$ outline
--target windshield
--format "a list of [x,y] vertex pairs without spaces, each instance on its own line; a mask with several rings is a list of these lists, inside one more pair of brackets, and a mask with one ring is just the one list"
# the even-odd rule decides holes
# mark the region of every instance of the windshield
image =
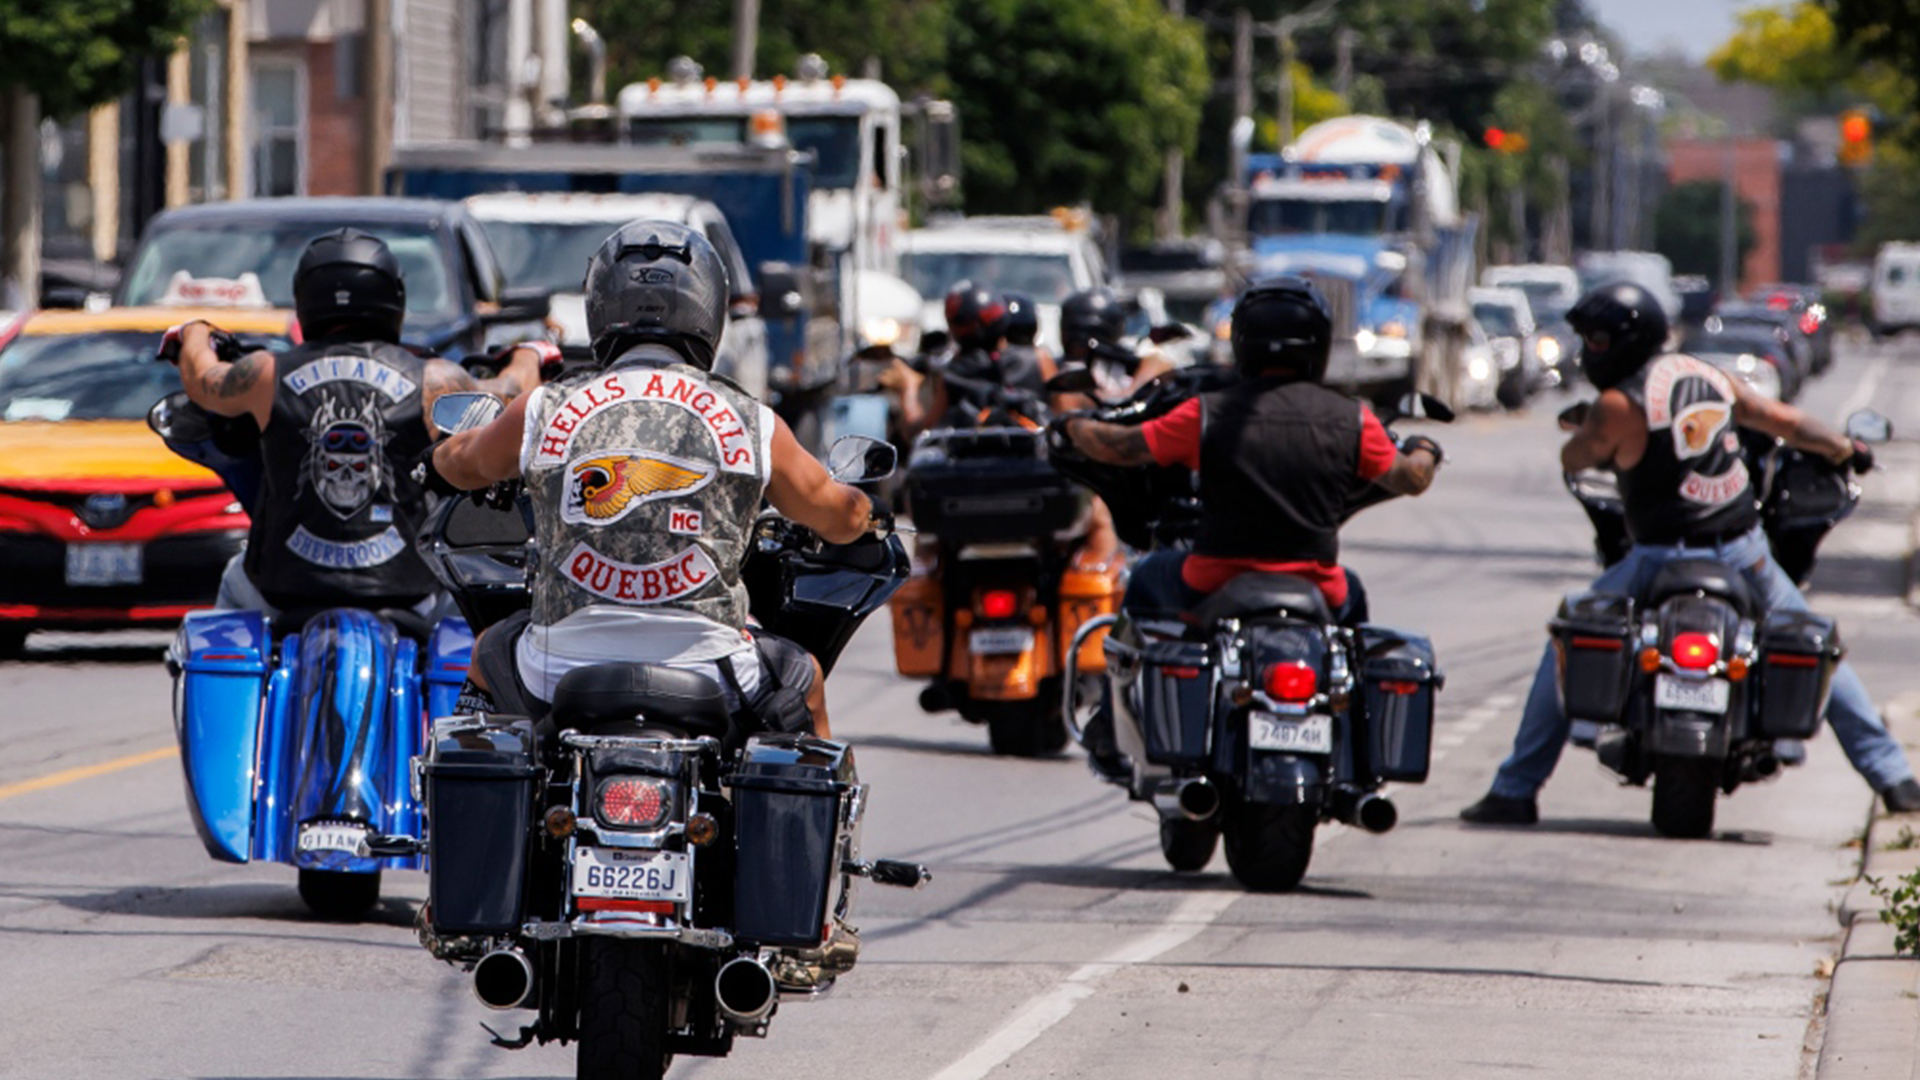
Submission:
[[789,143],[797,150],[814,152],[815,156],[813,188],[850,188],[855,185],[860,167],[861,142],[858,117],[802,117],[789,115],[786,119]]
[[[343,222],[254,220],[168,227],[149,235],[138,251],[137,260],[127,278],[125,303],[132,306],[158,303],[167,291],[169,279],[183,269],[194,276],[232,279],[249,272],[257,274],[269,302],[276,307],[293,308],[292,274],[302,252],[311,238],[340,227]],[[430,225],[356,225],[386,242],[398,261],[406,288],[408,319],[450,317],[460,312],[457,285],[434,230]]]
[[1299,233],[1328,233],[1358,235],[1374,235],[1391,230],[1390,203],[1373,200],[1301,200],[1268,199],[1255,202],[1250,210],[1249,229],[1254,236]]
[[965,279],[997,292],[1020,292],[1029,295],[1038,303],[1059,304],[1076,289],[1071,259],[1065,254],[1048,255],[992,252],[920,252],[901,256],[902,274],[924,298],[943,298],[953,284]]
[[726,117],[636,118],[628,122],[628,137],[630,142],[644,146],[682,146],[702,144],[738,144],[746,142],[746,121],[744,117]]
[[501,265],[509,286],[516,289],[537,288],[550,293],[578,293],[582,291],[587,263],[600,245],[618,227],[618,223],[600,222],[531,222],[482,220],[481,224]]
[[1522,333],[1514,309],[1504,304],[1478,303],[1473,306],[1474,315],[1490,337],[1519,337]]
[[[74,334],[21,335],[0,352],[0,419],[9,422],[36,420],[135,420],[143,418],[156,401],[182,387],[176,367],[152,361],[161,335],[159,331],[117,331]],[[277,352],[290,346],[286,338],[274,338],[265,343]]]

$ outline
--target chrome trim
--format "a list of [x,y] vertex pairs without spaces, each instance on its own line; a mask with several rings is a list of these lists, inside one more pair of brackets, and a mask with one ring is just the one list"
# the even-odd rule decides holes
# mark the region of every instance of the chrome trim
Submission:
[[1064,659],[1065,666],[1062,679],[1062,701],[1064,722],[1075,744],[1084,746],[1081,726],[1077,720],[1076,695],[1078,679],[1078,653],[1086,639],[1096,632],[1117,623],[1120,617],[1116,614],[1103,614],[1082,622],[1074,634]]
[[657,925],[621,919],[596,919],[577,918],[563,922],[531,920],[521,926],[520,935],[535,941],[550,941],[583,936],[599,936],[676,941],[693,947],[724,951],[734,947],[734,938],[729,932],[721,930]]
[[659,752],[698,753],[719,751],[721,742],[709,735],[691,739],[681,738],[637,736],[598,736],[581,734],[573,729],[568,729],[560,733],[561,744],[571,749],[586,750],[606,748],[648,750]]

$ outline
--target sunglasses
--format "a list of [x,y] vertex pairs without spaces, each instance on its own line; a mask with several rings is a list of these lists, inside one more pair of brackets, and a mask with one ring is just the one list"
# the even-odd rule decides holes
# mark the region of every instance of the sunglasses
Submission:
[[369,451],[373,441],[370,433],[362,429],[336,429],[325,432],[322,441],[323,448],[329,452],[342,452],[365,453]]

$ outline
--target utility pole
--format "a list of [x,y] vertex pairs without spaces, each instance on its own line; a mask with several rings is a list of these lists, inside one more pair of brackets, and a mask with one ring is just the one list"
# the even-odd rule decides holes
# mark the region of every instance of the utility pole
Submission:
[[392,144],[394,101],[394,58],[391,0],[366,0],[366,13],[363,101],[364,114],[363,189],[369,194],[380,194],[384,188],[384,175]]
[[1723,141],[1723,168],[1720,213],[1720,251],[1718,288],[1722,296],[1734,296],[1738,280],[1737,257],[1738,251],[1737,232],[1735,150],[1731,124],[1725,126]]
[[225,196],[228,200],[244,199],[250,195],[247,166],[251,141],[248,106],[250,100],[249,77],[248,0],[231,0],[228,16],[226,47],[224,118],[223,128],[224,148]]
[[[1168,241],[1180,238],[1182,226],[1184,155],[1180,147],[1170,147],[1165,152],[1163,164],[1163,199],[1156,230],[1159,240]],[[1184,19],[1186,15],[1186,0],[1167,0],[1167,12],[1175,19]]]
[[1350,101],[1353,73],[1353,47],[1358,35],[1356,31],[1350,27],[1343,26],[1337,31],[1335,40],[1336,50],[1336,63],[1334,77],[1334,91],[1345,101]]
[[732,67],[732,76],[736,79],[750,79],[754,73],[759,15],[759,0],[734,0],[734,13]]
[[1231,65],[1235,118],[1251,116],[1253,107],[1253,96],[1251,70],[1252,38],[1252,22],[1250,12],[1244,8],[1236,10],[1234,17],[1234,35]]
[[41,158],[39,150],[39,109],[37,96],[16,85],[0,91],[4,101],[4,135],[0,142],[5,148],[5,194],[0,234],[5,240],[5,271],[0,273],[0,304],[27,309],[37,307],[40,281],[41,199]]
[[1285,16],[1272,23],[1271,32],[1278,42],[1279,62],[1276,117],[1277,121],[1276,150],[1283,151],[1292,143],[1294,123],[1294,99],[1292,71],[1297,58],[1297,47],[1293,36],[1297,31],[1317,25],[1330,17],[1337,0],[1319,0],[1307,8]]

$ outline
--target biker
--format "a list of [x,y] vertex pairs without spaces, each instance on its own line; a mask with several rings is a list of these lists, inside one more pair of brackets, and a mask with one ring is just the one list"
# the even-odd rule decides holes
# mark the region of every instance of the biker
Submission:
[[1018,371],[1019,383],[1008,382],[998,356],[1006,339],[1007,305],[1003,298],[967,279],[951,286],[943,304],[949,336],[955,347],[952,354],[922,375],[903,363],[896,363],[881,379],[882,385],[897,392],[901,404],[903,429],[909,438],[936,426],[974,426],[980,412],[1000,404],[999,387],[1042,395],[1046,376],[1039,369]]
[[[1337,564],[1340,513],[1356,479],[1376,483],[1397,494],[1416,496],[1427,490],[1443,457],[1437,443],[1423,435],[1407,436],[1398,448],[1368,407],[1323,386],[1332,340],[1331,310],[1315,286],[1299,276],[1283,275],[1255,282],[1234,306],[1231,341],[1240,384],[1197,396],[1157,419],[1135,427],[1072,417],[1062,427],[1075,448],[1095,461],[1122,466],[1183,465],[1196,472],[1203,516],[1192,553],[1170,549],[1153,552],[1135,564],[1121,604],[1126,612],[1187,611],[1242,572],[1288,573],[1313,581],[1343,624],[1366,621],[1366,599],[1357,577]],[[1124,770],[1113,738],[1111,709],[1103,706],[1084,732],[1095,767],[1111,776]]]
[[422,462],[421,475],[429,489],[451,493],[524,477],[542,563],[531,584],[532,608],[488,629],[476,646],[467,694],[481,706],[538,714],[566,671],[608,662],[647,662],[708,673],[725,687],[732,709],[770,728],[829,734],[822,669],[804,649],[763,632],[748,632],[747,594],[739,573],[762,501],[833,543],[850,543],[868,530],[876,506],[866,494],[833,480],[821,464],[802,449],[784,420],[711,368],[727,319],[728,282],[722,260],[701,232],[670,221],[635,220],[621,227],[602,244],[586,268],[587,319],[597,366],[515,400],[491,423],[444,439]]
[[1095,288],[1075,292],[1063,300],[1060,317],[1062,358],[1066,363],[1087,365],[1093,372],[1103,395],[1120,400],[1175,366],[1155,342],[1144,338],[1134,352],[1119,344],[1126,330],[1126,309],[1121,299],[1109,288]]
[[1031,296],[1017,292],[1008,292],[1001,298],[1006,312],[1003,325],[1004,342],[997,355],[1000,381],[1005,385],[1027,389],[1042,388],[1057,369],[1051,353],[1036,343],[1039,331],[1037,305]]
[[[1747,427],[1785,440],[1790,446],[1862,472],[1872,464],[1868,447],[1833,432],[1797,408],[1760,396],[1712,366],[1684,354],[1663,353],[1669,327],[1659,301],[1637,285],[1621,282],[1594,288],[1571,309],[1566,320],[1583,337],[1582,366],[1600,395],[1577,425],[1563,422],[1572,435],[1560,452],[1564,471],[1609,467],[1617,473],[1633,546],[1624,559],[1594,580],[1594,590],[1639,595],[1664,563],[1685,557],[1710,557],[1740,571],[1769,610],[1808,611],[1806,600],[1771,555],[1734,427]],[[1535,674],[1511,754],[1500,766],[1486,797],[1461,811],[1461,818],[1479,824],[1532,824],[1538,821],[1536,794],[1552,773],[1571,729],[1558,695],[1554,649],[1549,645]],[[1899,743],[1891,737],[1856,672],[1844,662],[1835,672],[1826,716],[1850,761],[1894,813],[1920,810],[1920,787]]]
[[[430,440],[430,406],[441,393],[482,386],[456,363],[418,355],[399,344],[407,294],[398,263],[384,242],[364,232],[344,227],[311,240],[300,257],[293,278],[294,307],[304,342],[282,355],[263,350],[240,354],[237,340],[202,319],[171,328],[162,339],[159,358],[178,364],[187,398],[208,413],[255,425],[263,476],[245,549],[222,573],[218,606],[259,610],[272,616],[341,605],[431,612],[438,586],[415,550],[414,539],[428,509],[423,492],[407,472]],[[545,351],[531,346],[514,349],[501,377],[484,384],[508,395],[537,383]]]

